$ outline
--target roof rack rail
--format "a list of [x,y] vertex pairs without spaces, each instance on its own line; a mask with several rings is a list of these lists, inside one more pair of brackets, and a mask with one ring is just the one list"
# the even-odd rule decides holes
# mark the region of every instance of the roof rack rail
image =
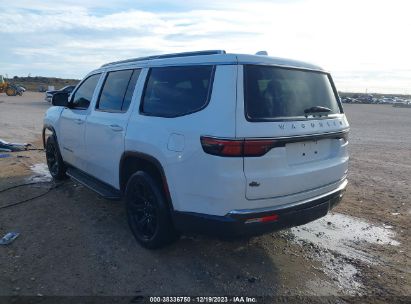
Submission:
[[202,51],[184,52],[178,53],[174,53],[159,55],[155,55],[151,56],[134,58],[130,59],[117,61],[109,63],[102,65],[102,67],[119,64],[134,62],[149,60],[158,59],[174,58],[181,57],[197,56],[204,55],[224,54],[227,52],[224,50],[206,50]]

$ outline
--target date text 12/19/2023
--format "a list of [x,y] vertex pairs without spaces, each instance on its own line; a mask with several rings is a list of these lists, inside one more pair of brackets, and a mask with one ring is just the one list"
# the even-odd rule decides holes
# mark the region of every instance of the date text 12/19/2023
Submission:
[[258,303],[257,298],[253,297],[243,296],[229,296],[231,297],[223,296],[198,296],[194,297],[188,296],[155,296],[150,298],[150,303]]

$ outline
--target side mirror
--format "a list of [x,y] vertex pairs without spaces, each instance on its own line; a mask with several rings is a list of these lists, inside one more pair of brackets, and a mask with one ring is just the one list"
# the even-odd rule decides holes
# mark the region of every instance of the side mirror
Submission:
[[59,106],[68,107],[69,103],[68,96],[69,98],[69,94],[66,92],[56,92],[52,97],[52,105],[55,106]]

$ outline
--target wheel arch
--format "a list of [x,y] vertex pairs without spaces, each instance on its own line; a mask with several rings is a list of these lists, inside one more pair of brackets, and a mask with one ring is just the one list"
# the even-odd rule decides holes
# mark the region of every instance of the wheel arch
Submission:
[[170,207],[170,211],[173,211],[173,205],[170,194],[169,187],[164,169],[159,160],[152,156],[147,154],[135,151],[128,151],[123,153],[120,161],[119,172],[119,181],[120,191],[124,193],[128,180],[132,174],[140,170],[146,171],[148,173],[152,174],[155,179],[160,183],[165,194],[167,203]]
[[49,124],[45,124],[43,127],[42,134],[42,140],[44,150],[46,147],[46,131],[48,130],[52,132],[52,136],[54,137],[57,144],[58,146],[58,142],[56,132],[53,126]]

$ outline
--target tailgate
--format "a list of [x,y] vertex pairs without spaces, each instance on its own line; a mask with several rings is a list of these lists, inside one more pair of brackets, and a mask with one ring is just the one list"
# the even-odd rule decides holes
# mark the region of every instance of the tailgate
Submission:
[[246,191],[246,199],[260,199],[280,197],[307,191],[322,187],[336,182],[342,179],[346,174],[348,157],[346,151],[347,142],[344,138],[346,134],[337,132],[337,133],[283,139],[264,155],[259,157],[244,157],[244,172],[247,184]]
[[336,91],[333,85],[330,75],[321,71],[312,71],[274,66],[254,65],[239,66],[237,89],[236,138],[244,138],[244,173],[246,180],[246,198],[251,200],[272,198],[296,194],[326,186],[341,180],[346,175],[348,162],[347,143],[347,134],[349,127]]

